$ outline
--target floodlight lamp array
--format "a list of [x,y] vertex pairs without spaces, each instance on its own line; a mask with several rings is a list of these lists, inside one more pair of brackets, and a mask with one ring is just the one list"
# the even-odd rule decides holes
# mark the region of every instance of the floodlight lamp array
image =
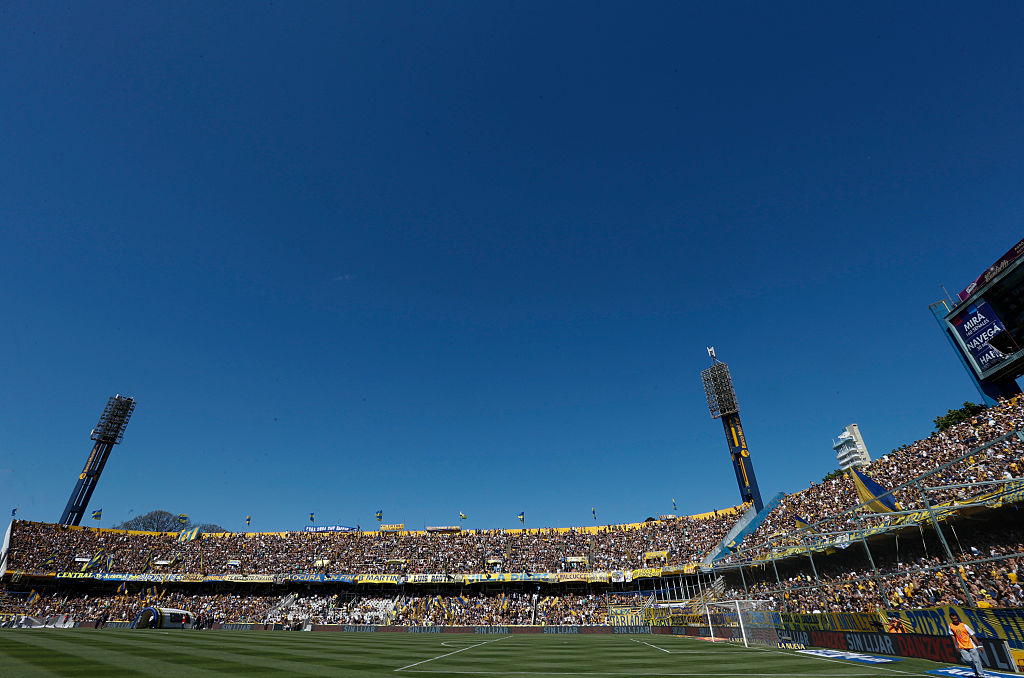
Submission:
[[739,407],[730,374],[727,365],[721,362],[717,362],[701,372],[701,376],[711,417],[716,419],[724,416],[739,413]]
[[109,399],[99,420],[90,437],[94,440],[116,444],[120,443],[123,437],[124,431],[135,408],[136,403],[134,399],[130,397],[115,395]]

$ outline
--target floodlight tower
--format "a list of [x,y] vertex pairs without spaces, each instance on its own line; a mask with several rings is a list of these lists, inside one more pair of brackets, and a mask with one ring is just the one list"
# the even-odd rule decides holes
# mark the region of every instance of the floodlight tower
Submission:
[[129,397],[117,395],[109,399],[96,427],[92,431],[91,438],[95,443],[60,519],[62,525],[79,525],[113,446],[121,442],[124,431],[136,405],[135,399]]
[[702,371],[701,375],[710,413],[712,418],[720,418],[723,424],[732,459],[741,496],[744,502],[751,501],[758,513],[764,508],[739,415],[739,408],[730,374],[727,365],[717,359],[714,347],[708,347],[708,353],[712,361],[712,366]]

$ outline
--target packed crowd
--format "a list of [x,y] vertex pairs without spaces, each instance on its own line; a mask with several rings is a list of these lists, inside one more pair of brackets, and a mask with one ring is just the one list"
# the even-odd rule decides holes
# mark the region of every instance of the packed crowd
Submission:
[[876,551],[874,555],[877,572],[866,564],[852,567],[848,559],[824,558],[817,561],[817,578],[808,571],[809,562],[802,563],[802,572],[773,577],[773,568],[760,567],[748,569],[743,587],[735,573],[730,576],[731,588],[724,593],[727,598],[749,598],[773,600],[779,608],[794,612],[851,612],[884,609],[916,609],[948,604],[1001,608],[1024,607],[1024,590],[1021,586],[1024,575],[1024,529],[1014,524],[973,537],[964,550],[954,554],[955,564],[949,563],[941,549],[929,548],[925,543],[905,542],[902,558]]
[[44,594],[31,601],[30,597],[5,595],[0,611],[35,617],[67,616],[78,621],[130,621],[145,607],[150,605],[186,610],[213,623],[276,623],[293,625],[318,624],[392,625],[405,626],[444,625],[466,626],[489,625],[595,625],[604,623],[608,600],[602,595],[550,595],[511,593],[494,595],[420,596],[396,596],[390,597],[331,594],[312,594],[304,596],[198,595],[164,591],[151,595],[93,595],[70,592]]
[[[876,460],[862,471],[886,489],[893,489],[924,473],[938,468],[1001,436],[1024,427],[1024,397],[1000,404],[967,421],[896,450]],[[886,514],[871,515],[867,514],[835,516],[862,503],[850,479],[844,476],[826,481],[785,497],[764,520],[755,532],[743,540],[744,557],[761,557],[767,554],[770,546],[798,543],[808,536],[796,530],[795,518],[799,517],[812,524],[824,521],[814,532],[837,532],[885,523],[891,519]],[[945,488],[927,491],[928,500],[934,505],[956,500],[962,501],[1000,488],[999,481],[1024,477],[1024,442],[1014,435],[1007,439],[925,478],[923,486]],[[894,491],[895,498],[906,511],[926,507],[919,492],[912,488]],[[951,485],[969,485],[973,483],[987,483],[983,486],[947,487]]]
[[32,600],[32,596],[11,596],[0,612],[14,613],[35,617],[68,616],[76,620],[131,621],[145,607],[150,605],[185,610],[197,615],[201,614],[212,622],[261,622],[266,619],[270,610],[282,600],[283,596],[238,595],[230,594],[192,595],[184,593],[163,591],[152,594],[115,595],[99,595],[69,591],[39,594],[36,600]]
[[[387,572],[445,574],[495,572],[562,572],[574,569],[593,570],[633,569],[646,566],[698,562],[716,547],[739,516],[735,511],[726,511],[703,518],[683,517],[628,526],[607,526],[591,531],[581,529],[520,531],[488,530],[458,532],[290,533],[203,535],[197,540],[180,543],[175,535],[67,528],[51,524],[14,521],[8,568],[17,570],[76,571],[91,565],[95,571],[134,573],[152,572],[167,573],[383,573]],[[645,561],[646,552],[667,551],[667,557]]]

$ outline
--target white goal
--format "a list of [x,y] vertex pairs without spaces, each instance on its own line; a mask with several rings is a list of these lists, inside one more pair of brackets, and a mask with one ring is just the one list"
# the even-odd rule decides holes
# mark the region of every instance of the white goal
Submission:
[[742,641],[747,648],[752,644],[771,646],[777,646],[784,634],[781,617],[773,602],[765,600],[733,600],[727,601],[709,602],[705,610],[712,639]]

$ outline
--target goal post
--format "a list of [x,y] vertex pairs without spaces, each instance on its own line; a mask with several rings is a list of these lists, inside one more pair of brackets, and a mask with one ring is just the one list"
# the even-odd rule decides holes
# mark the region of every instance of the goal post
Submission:
[[726,601],[709,602],[706,610],[712,638],[722,638],[726,640],[742,641],[745,647],[754,645],[776,646],[780,641],[783,630],[781,616],[772,601],[762,600],[732,600]]

